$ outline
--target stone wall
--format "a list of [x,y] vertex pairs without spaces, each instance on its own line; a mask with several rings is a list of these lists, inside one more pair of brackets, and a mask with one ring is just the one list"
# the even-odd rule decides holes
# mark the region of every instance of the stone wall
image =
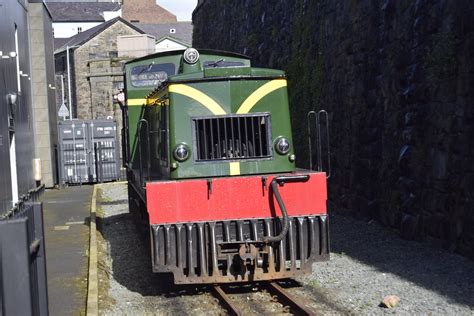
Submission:
[[253,57],[253,65],[285,69],[288,75],[293,127],[299,166],[309,166],[306,139],[306,114],[309,110],[325,108],[330,113],[331,152],[333,175],[329,182],[330,210],[346,213],[365,219],[376,219],[386,225],[400,230],[405,238],[429,240],[474,258],[474,134],[473,78],[474,26],[474,2],[467,0],[452,1],[398,0],[372,1],[321,0],[317,1],[203,0],[193,14],[195,47],[215,48],[245,53]]
[[122,112],[118,103],[114,101],[113,96],[123,88],[123,64],[130,59],[128,56],[118,58],[117,45],[117,37],[127,35],[137,35],[142,34],[119,21],[118,21],[82,45],[74,51],[74,75],[76,103],[75,108],[77,112],[76,118],[85,120],[94,119],[115,119],[117,123],[117,145],[119,148],[120,158],[122,154],[121,145],[121,132],[123,125],[122,116]]
[[74,72],[76,100],[77,118],[82,119],[101,119],[113,114],[114,110],[114,106],[112,102],[112,94],[114,85],[118,80],[123,82],[123,78],[120,61],[126,61],[126,58],[119,59],[114,57],[118,55],[117,48],[117,37],[125,35],[138,35],[141,33],[118,21],[109,27],[78,48],[74,50]]
[[32,88],[35,147],[35,158],[41,159],[41,169],[42,177],[41,182],[48,187],[52,187],[57,183],[55,155],[55,145],[57,145],[57,110],[55,100],[55,92],[53,88],[55,85],[52,29],[52,22],[44,4],[40,3],[29,3],[28,8],[29,29],[31,41],[31,61],[32,69],[31,82]]

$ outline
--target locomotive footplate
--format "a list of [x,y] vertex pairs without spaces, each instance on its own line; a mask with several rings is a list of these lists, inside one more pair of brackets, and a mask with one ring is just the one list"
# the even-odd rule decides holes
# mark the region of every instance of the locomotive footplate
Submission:
[[179,284],[200,283],[223,283],[268,280],[293,277],[297,275],[308,274],[312,272],[312,262],[328,260],[329,256],[328,216],[308,216],[306,217],[290,217],[288,223],[289,227],[287,235],[281,241],[267,243],[260,241],[265,236],[275,236],[280,231],[282,224],[280,218],[271,218],[244,220],[231,220],[227,221],[156,225],[151,226],[153,258],[153,272],[170,272],[174,274],[175,283]]

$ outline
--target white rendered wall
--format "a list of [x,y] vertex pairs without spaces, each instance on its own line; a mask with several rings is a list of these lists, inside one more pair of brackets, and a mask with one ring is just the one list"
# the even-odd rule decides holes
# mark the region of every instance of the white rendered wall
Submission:
[[117,36],[117,43],[118,57],[135,57],[135,58],[143,56],[154,53],[155,45],[155,37],[145,34],[138,35],[133,35]]
[[78,27],[82,28],[82,32],[87,30],[100,24],[102,23],[100,22],[55,22],[54,24],[53,22],[54,37],[57,38],[68,38],[78,34]]
[[155,51],[158,52],[170,51],[177,50],[185,49],[188,47],[183,45],[182,45],[171,40],[167,39],[166,39],[162,41],[161,41],[155,45]]

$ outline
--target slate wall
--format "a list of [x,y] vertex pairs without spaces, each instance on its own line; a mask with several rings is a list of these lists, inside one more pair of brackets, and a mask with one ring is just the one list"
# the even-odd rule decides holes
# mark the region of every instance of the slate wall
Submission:
[[330,210],[351,214],[364,219],[375,219],[388,226],[398,229],[405,238],[429,240],[474,258],[474,106],[473,101],[474,1],[416,0],[355,1],[339,0],[301,1],[229,0],[201,0],[193,15],[194,29],[194,46],[234,51],[252,55],[254,65],[285,69],[288,74],[292,116],[299,166],[308,166],[305,117],[308,110],[324,108],[330,112],[333,175],[330,184]]

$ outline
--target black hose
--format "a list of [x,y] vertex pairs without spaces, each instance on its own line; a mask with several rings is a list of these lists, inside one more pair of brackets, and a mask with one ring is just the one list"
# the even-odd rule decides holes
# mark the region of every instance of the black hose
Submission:
[[285,238],[288,232],[289,228],[289,217],[282,199],[278,189],[278,185],[282,186],[286,183],[293,182],[307,182],[311,176],[307,175],[299,175],[297,176],[284,176],[276,177],[272,180],[271,185],[272,190],[283,215],[282,228],[280,232],[277,236],[267,236],[263,237],[263,242],[266,243],[275,242],[279,242]]

